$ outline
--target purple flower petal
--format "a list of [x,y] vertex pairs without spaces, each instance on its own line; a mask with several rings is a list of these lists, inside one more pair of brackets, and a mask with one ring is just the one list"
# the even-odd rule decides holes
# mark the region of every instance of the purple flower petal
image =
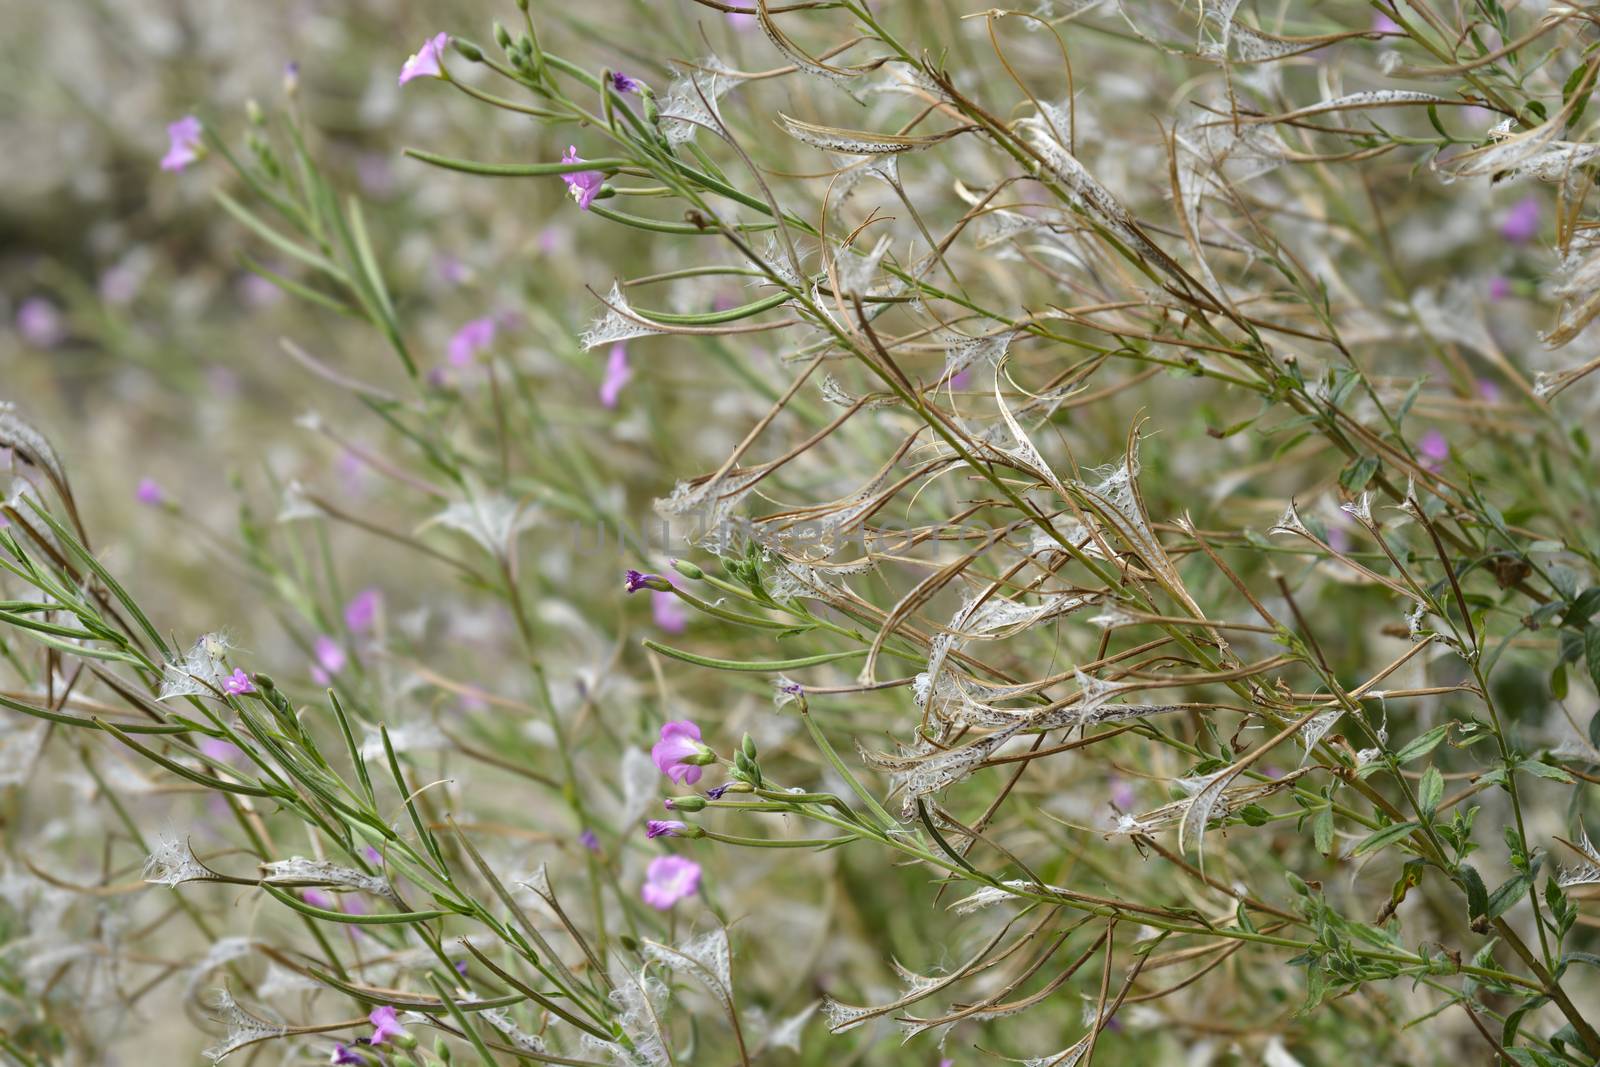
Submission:
[[647,868],[645,882],[641,890],[641,897],[649,905],[659,910],[668,910],[681,900],[697,893],[701,874],[700,864],[681,856],[670,855],[654,858]]
[[181,171],[200,158],[202,150],[202,125],[199,119],[191,114],[167,125],[169,148],[159,164],[163,171]]
[[[561,175],[562,180],[568,187],[569,193],[577,203],[581,210],[588,210],[603,184],[604,176],[600,171],[580,171]],[[570,146],[560,162],[569,164],[585,162],[577,153],[575,146]]]
[[599,390],[599,397],[603,406],[608,409],[613,409],[617,406],[622,388],[632,379],[632,371],[627,359],[625,343],[617,341],[610,350],[604,378]]
[[17,331],[29,345],[40,348],[53,348],[66,338],[66,329],[61,313],[49,299],[35,296],[25,300],[19,307],[15,319]]
[[1541,209],[1539,197],[1531,193],[1516,203],[1500,221],[1499,232],[1503,239],[1514,244],[1524,244],[1532,240],[1539,233]]
[[166,494],[159,484],[149,477],[141,478],[135,492],[136,499],[141,503],[152,506],[156,506],[165,502]]
[[368,631],[374,626],[382,600],[381,590],[369,588],[361,591],[346,604],[344,611],[344,616],[347,627],[354,633],[360,634]]
[[449,41],[448,34],[441,32],[428,39],[418,51],[407,59],[401,69],[398,79],[398,84],[403,85],[417,77],[441,77],[443,73],[441,63],[443,52]]
[[448,347],[448,362],[454,367],[468,367],[475,361],[478,354],[492,346],[496,333],[497,325],[494,317],[481,317],[465,323],[453,334]]

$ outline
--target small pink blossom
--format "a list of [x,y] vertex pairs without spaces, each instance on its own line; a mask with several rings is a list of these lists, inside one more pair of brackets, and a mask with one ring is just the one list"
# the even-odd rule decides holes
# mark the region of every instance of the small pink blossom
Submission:
[[324,910],[337,910],[336,903],[330,894],[317,889],[303,889],[300,894],[302,901],[311,907],[320,908]]
[[1476,382],[1476,391],[1481,400],[1490,403],[1498,403],[1502,397],[1501,389],[1496,382],[1488,378],[1479,378]]
[[339,674],[347,665],[348,657],[342,645],[333,637],[326,635],[319,635],[314,642],[313,649],[315,660],[311,671],[313,679],[320,685],[327,685],[335,675]]
[[28,298],[19,306],[15,320],[17,331],[27,343],[39,348],[53,348],[66,338],[66,329],[61,313],[50,300],[37,296]]
[[1441,432],[1436,429],[1430,429],[1424,433],[1418,443],[1418,450],[1423,460],[1423,465],[1430,468],[1435,467],[1441,463],[1449,456],[1450,448],[1448,441]]
[[652,747],[651,756],[662,773],[678,785],[694,785],[703,775],[701,764],[689,760],[703,759],[710,751],[701,741],[701,730],[691,719],[665,722],[660,729],[660,738]]
[[648,820],[646,824],[646,837],[652,839],[664,836],[677,836],[686,828],[686,824],[681,821],[673,820]]
[[248,307],[258,310],[272,307],[283,300],[283,290],[272,281],[256,273],[248,273],[241,277],[236,285],[241,299]]
[[239,668],[235,668],[231,675],[224,679],[223,687],[226,692],[232,695],[242,695],[255,692],[256,688],[246,672]]
[[599,397],[603,406],[608,409],[613,409],[617,406],[622,390],[632,378],[633,373],[627,359],[625,342],[617,342],[610,348],[604,379],[599,390]]
[[137,295],[144,278],[144,271],[135,263],[125,260],[103,271],[98,281],[97,290],[102,300],[114,306],[124,306],[131,303]]
[[1512,293],[1512,287],[1510,281],[1506,277],[1498,275],[1490,279],[1488,286],[1488,293],[1491,300],[1500,301],[1507,299]]
[[646,879],[641,890],[641,897],[646,903],[659,910],[668,910],[681,900],[697,893],[701,874],[701,866],[694,861],[677,855],[655,857],[646,869]]
[[140,479],[135,492],[135,497],[142,504],[153,506],[158,506],[166,502],[166,494],[160,485],[150,477]]
[[160,168],[165,171],[181,171],[201,157],[203,150],[202,139],[202,125],[199,119],[191,114],[167,125],[169,148],[160,162]]
[[441,32],[426,40],[418,52],[408,57],[401,69],[398,79],[398,84],[403,85],[417,77],[443,77],[441,62],[444,50],[448,44],[449,37],[447,33]]
[[652,615],[655,625],[665,632],[671,634],[680,634],[687,628],[688,616],[683,604],[675,594],[662,592],[653,590],[651,598],[652,604]]
[[[587,210],[601,189],[604,178],[600,171],[579,171],[560,175],[568,187],[569,194],[582,210]],[[567,164],[572,164],[585,162],[577,153],[575,146],[570,146],[560,162]]]
[[360,634],[369,631],[374,626],[382,601],[382,592],[375,588],[368,588],[357,593],[345,606],[344,617],[346,625],[352,633]]
[[1372,32],[1387,33],[1403,33],[1402,28],[1390,16],[1378,10],[1372,15],[1371,28]]
[[401,1042],[411,1036],[397,1021],[395,1008],[387,1005],[376,1008],[370,1013],[368,1019],[375,1029],[369,1041],[373,1045],[382,1045],[392,1040]]
[[198,747],[203,754],[217,761],[232,764],[243,756],[242,750],[230,742],[217,738],[206,737],[201,739]]
[[473,271],[459,257],[446,253],[442,253],[435,259],[435,267],[442,281],[450,285],[462,285],[471,280]]
[[460,327],[451,338],[448,349],[448,360],[453,367],[466,367],[472,365],[479,353],[491,347],[496,334],[497,326],[495,318],[486,316],[471,320]]
[[1498,229],[1502,238],[1513,244],[1524,244],[1534,239],[1539,232],[1541,211],[1539,198],[1532,193],[1519,200],[1502,218]]

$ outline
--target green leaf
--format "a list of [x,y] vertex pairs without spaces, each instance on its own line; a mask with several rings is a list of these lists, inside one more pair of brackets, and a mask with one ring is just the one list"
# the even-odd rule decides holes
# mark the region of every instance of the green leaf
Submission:
[[867,649],[857,649],[786,660],[762,661],[734,661],[701,656],[660,644],[647,638],[641,643],[651,650],[698,666],[722,670],[760,673],[767,672],[774,673],[819,665],[866,654]]
[[629,164],[630,160],[619,158],[603,158],[572,163],[500,164],[452,158],[413,148],[405,148],[404,155],[441,168],[488,177],[547,177],[589,170],[613,170]]
[[1562,768],[1536,761],[1530,760],[1519,764],[1516,769],[1534,776],[1552,780],[1567,784],[1572,784],[1576,780]]
[[1329,855],[1333,846],[1334,824],[1332,808],[1329,806],[1322,809],[1312,820],[1312,827],[1314,844],[1318,854]]
[[1584,650],[1585,660],[1591,679],[1598,689],[1600,686],[1600,627],[1591,624],[1585,627],[1584,634]]
[[1352,857],[1378,850],[1405,837],[1421,825],[1415,821],[1407,821],[1379,829],[1357,844],[1351,853]]
[[1492,919],[1497,918],[1512,907],[1518,899],[1526,895],[1529,888],[1533,883],[1533,877],[1524,873],[1519,873],[1497,888],[1489,897],[1486,912],[1488,918]]
[[1398,751],[1395,756],[1396,762],[1400,764],[1406,764],[1428,753],[1444,740],[1451,724],[1445,723],[1430,730],[1411,741]]
[[448,912],[437,910],[385,913],[355,914],[316,907],[307,903],[275,886],[263,883],[261,888],[276,899],[293,909],[318,920],[359,925],[391,925],[424,922],[444,917]]
[[1468,901],[1469,918],[1476,920],[1487,915],[1488,904],[1488,896],[1485,884],[1476,869],[1471,864],[1460,864],[1459,873],[1467,893]]
[[1419,804],[1423,812],[1431,817],[1436,810],[1443,794],[1444,784],[1443,776],[1436,766],[1430,766],[1424,773],[1419,785],[1418,794]]

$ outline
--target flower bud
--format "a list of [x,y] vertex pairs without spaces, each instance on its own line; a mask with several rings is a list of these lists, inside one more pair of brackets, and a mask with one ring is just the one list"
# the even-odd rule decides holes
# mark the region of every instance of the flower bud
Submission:
[[494,38],[497,44],[503,51],[510,52],[514,43],[509,33],[503,25],[496,20],[493,24],[493,32]]
[[741,748],[744,754],[752,761],[756,759],[758,754],[757,749],[752,737],[747,732],[743,737]]
[[451,37],[451,43],[455,51],[470,62],[479,63],[483,62],[483,55],[478,46],[458,37]]
[[693,813],[703,810],[706,806],[707,802],[705,798],[699,795],[692,794],[684,796],[666,798],[665,805],[669,810]]
[[674,559],[672,563],[674,569],[684,576],[693,580],[699,580],[704,578],[703,570],[690,561]]

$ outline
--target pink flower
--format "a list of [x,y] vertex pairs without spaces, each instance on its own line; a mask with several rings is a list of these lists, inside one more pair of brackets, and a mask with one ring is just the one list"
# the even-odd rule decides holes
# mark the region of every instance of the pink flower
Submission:
[[604,379],[599,390],[599,398],[606,409],[614,409],[617,405],[622,389],[632,379],[632,371],[627,360],[625,343],[617,342],[610,348]]
[[409,1033],[397,1023],[396,1010],[393,1006],[381,1006],[373,1010],[369,1015],[368,1020],[375,1028],[370,1040],[371,1045],[380,1045],[392,1040],[400,1041],[410,1037]]
[[332,636],[320,635],[315,639],[313,649],[316,662],[312,668],[312,675],[319,685],[325,685],[347,665],[347,655],[343,647]]
[[1421,455],[1424,467],[1431,469],[1438,466],[1449,456],[1450,448],[1448,441],[1441,432],[1436,429],[1430,429],[1424,433],[1418,444],[1418,450]]
[[43,297],[30,297],[19,306],[16,316],[16,328],[26,342],[38,348],[53,348],[66,338],[66,329],[60,312],[51,301]]
[[96,290],[107,304],[123,306],[132,302],[137,295],[144,278],[144,272],[138,264],[126,260],[109,268],[101,274]]
[[435,267],[442,281],[450,285],[461,285],[471,280],[472,271],[463,261],[454,255],[446,254],[440,254],[435,261]]
[[145,477],[140,480],[135,492],[136,499],[141,503],[152,506],[162,505],[166,499],[166,494],[159,484],[149,477]]
[[660,629],[669,634],[680,634],[686,629],[688,618],[687,613],[676,594],[652,591],[652,616],[655,623]]
[[306,889],[301,891],[300,895],[303,902],[312,907],[320,908],[324,910],[337,910],[336,904],[331,895],[320,890],[314,889]]
[[662,773],[678,785],[692,785],[699,781],[703,773],[700,763],[710,755],[710,751],[701,741],[701,730],[692,720],[668,721],[660,727],[660,738],[651,749],[651,756]]
[[1513,291],[1510,281],[1503,276],[1498,275],[1490,279],[1488,287],[1488,293],[1491,300],[1500,301],[1509,297]]
[[449,342],[448,359],[451,365],[457,367],[467,367],[473,363],[478,354],[491,346],[495,337],[497,327],[494,317],[482,317],[467,322],[456,331]]
[[417,77],[431,77],[438,78],[444,76],[441,64],[443,52],[449,41],[448,34],[441,32],[426,40],[418,52],[408,57],[401,69],[398,79],[398,84],[403,85]]
[[965,390],[971,381],[972,372],[969,367],[958,372],[949,379],[949,387],[953,390]]
[[1372,32],[1387,33],[1399,33],[1403,32],[1399,24],[1383,12],[1379,11],[1373,14],[1371,28]]
[[646,880],[641,890],[641,897],[648,904],[660,910],[668,910],[681,900],[697,893],[701,872],[700,864],[681,856],[670,855],[654,858],[647,867]]
[[1500,401],[1502,395],[1499,386],[1492,379],[1480,378],[1476,382],[1476,390],[1479,397],[1489,403],[1495,403]]
[[201,139],[202,125],[199,119],[191,114],[167,125],[169,147],[159,164],[163,171],[181,171],[201,157],[203,147]]
[[232,695],[242,695],[255,692],[255,686],[247,674],[242,669],[237,668],[224,680],[223,687],[226,692]]
[[598,837],[593,830],[585,828],[579,836],[579,843],[587,850],[598,853],[601,849],[601,845]]
[[625,94],[629,93],[638,94],[641,90],[641,83],[635,79],[619,71],[614,71],[611,75],[611,82],[616,91]]
[[201,738],[198,747],[203,754],[219,762],[232,763],[244,755],[238,747],[227,741],[217,738]]
[[382,601],[382,594],[377,588],[368,588],[356,594],[346,605],[344,611],[345,622],[350,631],[357,634],[366,632],[373,627]]
[[[588,209],[603,185],[603,174],[598,171],[580,171],[561,175],[562,180],[567,184],[569,193],[583,211]],[[575,146],[570,146],[560,162],[567,164],[572,164],[584,162],[578,155]]]
[[1538,235],[1540,223],[1540,203],[1537,195],[1531,194],[1519,201],[1503,216],[1500,223],[1499,232],[1503,239],[1514,244],[1525,244]]
[[648,820],[646,824],[647,838],[652,839],[663,836],[678,836],[681,831],[686,828],[686,824],[681,821],[673,820]]

